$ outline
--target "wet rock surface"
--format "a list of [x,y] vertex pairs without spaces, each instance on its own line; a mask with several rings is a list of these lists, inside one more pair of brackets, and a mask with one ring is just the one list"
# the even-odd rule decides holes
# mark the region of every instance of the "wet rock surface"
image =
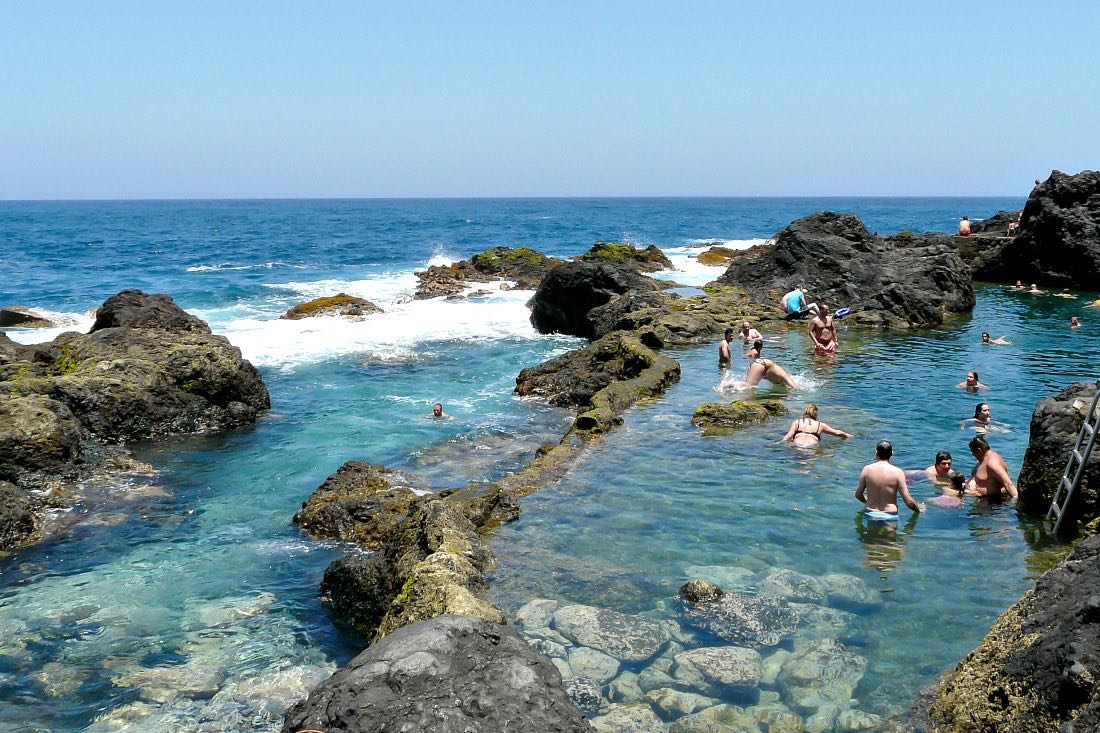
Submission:
[[298,320],[310,317],[335,316],[340,316],[357,318],[377,313],[382,313],[383,309],[366,299],[349,295],[344,292],[333,296],[320,297],[295,306],[286,311],[280,318],[287,320]]
[[56,325],[48,318],[34,309],[16,305],[0,308],[0,327],[31,328],[47,328]]
[[547,256],[530,248],[494,247],[470,258],[448,265],[432,265],[427,270],[417,273],[418,285],[414,298],[421,299],[457,295],[472,284],[501,280],[515,281],[519,289],[536,289],[548,271],[561,264],[562,260]]
[[513,629],[483,620],[447,615],[406,626],[371,646],[288,711],[282,731],[292,733],[306,729],[373,732],[381,730],[426,730],[460,733],[475,730],[487,733],[523,730],[574,732],[588,731],[592,729],[568,697],[553,663],[533,650]]
[[1095,288],[1100,278],[1100,172],[1086,170],[1074,176],[1054,170],[1048,179],[1032,190],[1025,205],[1018,233],[997,246],[982,250],[973,262],[974,278],[995,282],[1039,282],[1056,286]]
[[788,409],[785,403],[779,400],[736,400],[729,403],[707,403],[697,408],[691,419],[692,424],[702,429],[705,435],[717,436],[730,434],[750,425],[762,423],[773,417],[787,415]]
[[795,221],[777,235],[773,246],[758,246],[736,254],[725,273],[712,286],[735,285],[750,289],[775,308],[783,294],[797,286],[805,286],[811,302],[824,302],[834,308],[851,307],[852,313],[846,323],[887,327],[925,327],[940,324],[949,314],[968,312],[976,305],[970,270],[960,258],[952,238],[940,235],[914,235],[907,233],[882,238],[869,232],[856,215],[823,212]]
[[642,275],[633,267],[617,266],[603,262],[576,261],[560,265],[546,274],[531,301],[531,324],[541,333],[561,333],[592,339],[595,335],[595,330],[588,316],[592,310],[609,302],[614,296],[635,291],[657,291],[665,285]]
[[651,272],[674,268],[673,264],[657,245],[650,245],[644,248],[639,248],[627,242],[608,242],[598,241],[585,253],[577,258],[578,261],[605,263],[630,267],[646,272]]

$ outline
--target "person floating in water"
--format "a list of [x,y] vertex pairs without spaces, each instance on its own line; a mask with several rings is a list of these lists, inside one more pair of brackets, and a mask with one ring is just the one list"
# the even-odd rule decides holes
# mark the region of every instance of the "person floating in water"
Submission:
[[763,341],[756,341],[753,348],[757,353],[747,370],[745,384],[748,388],[757,386],[762,378],[776,385],[784,385],[792,389],[797,389],[797,386],[786,371],[772,360],[762,357]]
[[979,461],[966,488],[966,493],[973,496],[986,497],[998,497],[1006,494],[1014,499],[1018,498],[1018,492],[1007,469],[1007,465],[1002,456],[991,448],[985,437],[979,435],[971,439],[969,446],[972,455]]
[[734,337],[734,330],[731,328],[726,328],[723,337],[720,341],[718,346],[719,358],[718,357],[719,367],[725,367],[729,366],[731,359],[731,352],[729,344],[731,343]]
[[968,418],[963,422],[972,422],[982,426],[988,426],[992,421],[990,407],[987,402],[980,402],[975,407],[973,418]]
[[1073,328],[1078,328],[1081,324],[1079,318],[1075,316],[1071,316],[1070,327]]
[[982,389],[989,389],[989,386],[981,382],[977,372],[972,370],[968,372],[964,381],[957,384],[956,387],[965,389],[968,391],[975,392]]
[[1036,296],[1042,296],[1046,294],[1046,292],[1038,288],[1036,284],[1032,283],[1029,290],[1025,291],[1029,294]]
[[869,518],[886,521],[897,521],[898,517],[897,498],[899,493],[907,507],[916,514],[922,512],[925,508],[916,502],[910,495],[903,470],[891,464],[892,444],[884,439],[876,445],[876,461],[864,467],[861,472],[855,495],[860,502],[865,504],[865,512]]
[[796,445],[802,447],[811,447],[819,444],[821,434],[828,434],[843,438],[851,438],[850,434],[844,431],[836,429],[820,421],[818,417],[818,407],[813,403],[809,403],[804,410],[803,416],[792,423],[787,433],[783,438],[783,442],[792,441]]
[[745,320],[742,324],[740,335],[741,340],[745,343],[753,342],[758,340],[762,340],[763,336],[757,329],[752,327],[749,321]]
[[934,464],[926,468],[923,472],[928,479],[937,483],[943,483],[949,480],[952,470],[953,461],[951,453],[947,451],[940,451],[935,455]]
[[1100,298],[1097,298],[1091,303],[1085,305],[1084,307],[1086,308],[1095,307],[1100,308]]
[[1067,288],[1063,288],[1061,292],[1054,294],[1056,298],[1057,297],[1067,299],[1077,299],[1078,296],[1074,294]]
[[785,313],[786,320],[793,320],[803,318],[810,314],[817,315],[817,303],[807,303],[807,299],[803,288],[800,286],[787,293],[782,297],[780,302],[781,308]]
[[963,237],[969,237],[971,234],[971,223],[967,216],[964,215],[961,220],[959,225],[958,236]]
[[983,344],[998,345],[1011,345],[1011,342],[1007,340],[1004,336],[1001,336],[996,339],[992,339],[989,332],[982,332],[981,337],[981,341]]
[[834,355],[838,347],[834,319],[827,304],[822,303],[818,306],[819,312],[809,323],[809,333],[814,345],[815,355]]
[[442,403],[437,402],[433,404],[432,413],[422,416],[426,418],[441,419],[454,419],[453,416],[444,412]]

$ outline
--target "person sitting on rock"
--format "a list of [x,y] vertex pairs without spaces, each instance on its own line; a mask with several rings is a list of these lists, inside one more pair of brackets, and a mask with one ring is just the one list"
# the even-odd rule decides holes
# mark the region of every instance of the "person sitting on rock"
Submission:
[[815,354],[831,356],[835,354],[838,346],[833,317],[827,304],[820,303],[818,313],[809,323],[809,334],[814,344]]
[[981,497],[996,497],[1007,495],[1014,499],[1018,497],[1017,490],[1008,471],[1006,462],[1000,454],[992,450],[985,437],[979,435],[970,440],[969,447],[972,454],[978,462],[966,487],[966,494]]
[[757,329],[753,328],[748,320],[744,320],[742,324],[740,335],[741,340],[745,343],[761,340],[763,338],[761,333]]
[[1016,220],[1008,224],[1007,229],[1007,236],[1013,236],[1017,233],[1021,223],[1022,219],[1022,209],[1018,214]]
[[971,234],[971,223],[967,216],[964,215],[961,220],[959,225],[958,236],[963,237],[969,237]]
[[784,385],[792,389],[797,389],[797,386],[786,371],[772,360],[761,357],[763,343],[759,341],[754,344],[757,355],[753,360],[748,369],[745,382],[746,386],[751,387],[757,386],[762,378],[776,385]]
[[989,389],[988,385],[980,382],[978,373],[972,370],[968,372],[964,381],[957,384],[957,388],[962,388],[974,392],[983,389]]
[[815,403],[809,403],[805,408],[802,417],[794,421],[783,438],[783,442],[792,441],[796,445],[802,447],[811,447],[817,445],[820,441],[820,436],[824,433],[843,438],[851,438],[850,434],[844,431],[833,428],[818,419],[818,409]]
[[1032,295],[1037,296],[1041,296],[1046,294],[1044,290],[1039,289],[1035,283],[1032,283],[1029,290],[1027,292]]
[[728,366],[731,360],[731,352],[729,344],[731,343],[734,337],[734,330],[731,328],[726,328],[723,337],[720,341],[718,347],[719,356],[718,360],[720,368]]
[[817,316],[817,303],[807,303],[807,299],[803,288],[800,286],[784,295],[781,299],[780,304],[785,313],[785,320],[794,320],[804,318],[808,315],[812,314]]
[[981,341],[983,344],[998,345],[1011,345],[1011,342],[1007,340],[1002,336],[996,339],[992,339],[989,332],[982,332],[981,337]]
[[443,411],[443,405],[438,402],[433,404],[431,413],[423,416],[424,418],[441,419],[453,419],[453,416],[448,414]]

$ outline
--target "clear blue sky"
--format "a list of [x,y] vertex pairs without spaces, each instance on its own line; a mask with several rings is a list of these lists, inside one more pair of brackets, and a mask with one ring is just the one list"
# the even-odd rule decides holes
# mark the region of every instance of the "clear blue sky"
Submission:
[[1100,3],[823,2],[811,3],[476,2],[458,3],[174,3],[4,3],[0,15],[0,198],[109,198],[716,195],[1025,195],[1035,178],[1100,166]]

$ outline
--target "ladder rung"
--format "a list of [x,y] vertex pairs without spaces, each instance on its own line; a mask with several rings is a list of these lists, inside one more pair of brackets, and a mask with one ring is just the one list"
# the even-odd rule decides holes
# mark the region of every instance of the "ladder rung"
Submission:
[[1078,450],[1074,449],[1072,452],[1073,459],[1074,457],[1078,463],[1084,463],[1084,458]]
[[1048,517],[1052,517],[1055,519],[1059,519],[1063,511],[1064,510],[1055,503],[1052,504],[1048,512]]
[[1073,483],[1069,477],[1063,475],[1062,480],[1062,486],[1068,491],[1072,491],[1073,487]]

